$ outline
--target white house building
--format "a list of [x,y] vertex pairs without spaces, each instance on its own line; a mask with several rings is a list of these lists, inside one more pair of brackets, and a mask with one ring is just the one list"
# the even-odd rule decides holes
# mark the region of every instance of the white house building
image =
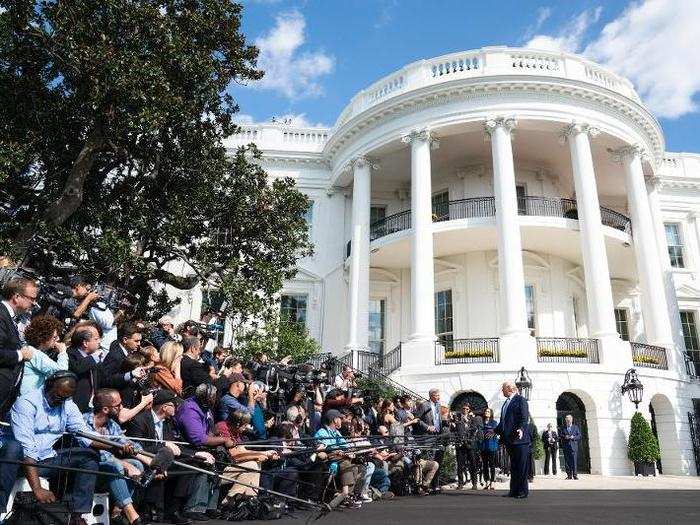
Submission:
[[281,308],[305,325],[326,351],[342,354],[352,350],[357,367],[381,359],[378,364],[397,381],[422,394],[437,386],[447,404],[465,401],[501,407],[499,385],[525,367],[532,381],[530,408],[540,430],[571,412],[587,433],[581,452],[582,470],[605,474],[630,474],[626,438],[635,406],[619,391],[627,370],[634,367],[645,388],[640,410],[653,423],[662,450],[661,468],[665,474],[698,474],[690,427],[700,411],[700,346],[696,327],[700,317],[700,155],[666,152],[662,130],[629,81],[577,55],[492,46],[411,63],[356,94],[331,128],[298,128],[276,123],[246,126],[226,143],[231,149],[254,141],[263,152],[263,164],[272,177],[292,177],[313,202],[307,217],[316,254],[302,261],[296,280],[286,283]]

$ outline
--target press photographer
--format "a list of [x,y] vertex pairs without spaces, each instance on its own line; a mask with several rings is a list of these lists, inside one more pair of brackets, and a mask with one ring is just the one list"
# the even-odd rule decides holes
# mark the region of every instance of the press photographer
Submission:
[[91,320],[98,324],[102,332],[102,347],[108,351],[112,344],[117,338],[117,329],[115,325],[115,320],[114,313],[109,307],[106,301],[107,298],[100,294],[86,277],[80,275],[76,275],[70,279],[70,284],[72,295],[72,299],[64,302],[64,306],[74,320],[87,319]]

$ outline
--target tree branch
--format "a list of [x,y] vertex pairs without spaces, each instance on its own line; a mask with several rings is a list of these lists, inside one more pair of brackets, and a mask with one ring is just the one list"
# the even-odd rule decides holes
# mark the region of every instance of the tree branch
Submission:
[[99,131],[95,129],[91,133],[81,151],[73,164],[70,175],[66,181],[61,196],[48,208],[45,216],[47,221],[56,226],[60,226],[75,213],[82,203],[84,195],[84,185],[94,163],[95,155],[104,144],[104,139]]
[[150,277],[153,279],[172,286],[181,290],[188,290],[193,288],[201,281],[197,275],[181,276],[177,275],[162,269],[154,269]]

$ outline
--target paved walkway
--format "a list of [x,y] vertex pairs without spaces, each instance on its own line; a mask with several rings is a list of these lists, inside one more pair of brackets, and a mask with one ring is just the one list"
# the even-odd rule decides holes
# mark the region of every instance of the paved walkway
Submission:
[[[529,486],[532,491],[541,490],[640,490],[647,489],[654,490],[700,490],[700,476],[670,476],[660,475],[655,477],[607,476],[580,474],[578,480],[566,480],[562,473],[555,476],[549,476],[539,475],[535,477],[535,481]],[[508,490],[508,480],[494,486],[499,490]]]

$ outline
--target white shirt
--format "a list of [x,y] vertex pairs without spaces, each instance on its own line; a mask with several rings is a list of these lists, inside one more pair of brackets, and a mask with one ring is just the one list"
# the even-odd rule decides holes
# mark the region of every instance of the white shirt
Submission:
[[156,413],[156,412],[152,410],[153,419],[154,419],[155,432],[158,440],[163,440],[163,422]]
[[506,398],[506,400],[503,405],[501,411],[501,419],[502,421],[507,411],[507,409],[516,393],[512,394]]

